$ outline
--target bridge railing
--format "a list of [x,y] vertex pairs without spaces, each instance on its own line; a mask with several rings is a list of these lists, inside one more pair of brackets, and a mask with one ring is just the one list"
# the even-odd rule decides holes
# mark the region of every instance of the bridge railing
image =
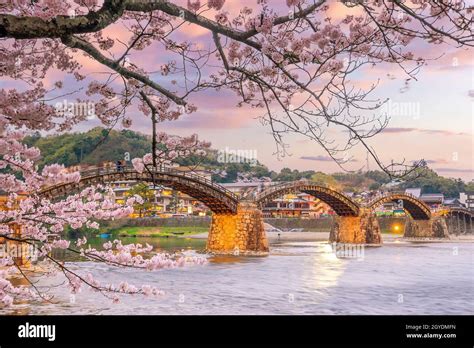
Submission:
[[369,207],[378,201],[383,199],[388,198],[395,195],[403,195],[411,198],[415,200],[419,201],[424,204],[424,202],[419,199],[419,198],[412,194],[404,192],[405,191],[392,191],[377,196],[364,204]]
[[445,206],[440,209],[444,211],[448,214],[450,213],[454,213],[458,212],[473,216],[474,218],[474,211],[472,211],[466,208],[462,207],[447,207]]
[[[217,190],[229,196],[236,201],[238,201],[237,195],[231,191],[207,178],[201,175],[187,171],[183,171],[175,169],[174,168],[165,166],[153,167],[148,166],[144,171],[148,171],[152,174],[168,174],[188,178],[194,180],[212,187]],[[106,175],[108,174],[127,173],[137,173],[136,169],[132,166],[128,165],[127,166],[113,167],[106,168],[102,167],[97,167],[85,170],[80,172],[82,178]]]
[[400,195],[406,196],[411,198],[419,203],[418,205],[429,215],[433,213],[434,211],[424,202],[418,197],[412,194],[404,192],[388,192],[384,194],[377,197],[366,203],[365,204],[366,207],[371,207],[376,203],[380,201],[382,201],[386,198],[389,198],[393,196]]
[[[296,185],[294,181],[292,182],[288,182],[269,186],[255,196],[255,200],[259,200],[268,195],[275,192],[289,188],[291,188]],[[304,179],[296,181],[296,183],[307,185],[317,185],[328,189],[332,189],[331,188],[328,184],[307,180],[308,179]]]

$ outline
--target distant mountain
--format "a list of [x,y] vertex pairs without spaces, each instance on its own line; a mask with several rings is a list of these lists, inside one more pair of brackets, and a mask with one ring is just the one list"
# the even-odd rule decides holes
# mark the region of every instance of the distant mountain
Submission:
[[151,151],[151,142],[149,137],[140,133],[127,130],[117,131],[112,129],[109,133],[105,128],[97,127],[83,133],[71,133],[42,137],[38,134],[25,138],[25,143],[32,146],[38,147],[41,151],[42,157],[39,162],[40,167],[46,164],[57,163],[63,164],[66,166],[73,166],[81,163],[88,164],[95,164],[107,161],[115,161],[119,159],[124,159],[125,153],[129,153],[131,158],[140,157]]
[[[117,131],[112,129],[109,133],[105,128],[97,127],[86,132],[80,133],[71,133],[42,137],[39,133],[26,137],[24,141],[27,145],[38,147],[41,151],[42,157],[37,163],[41,167],[47,164],[58,163],[67,166],[72,166],[80,164],[88,164],[92,165],[108,161],[114,161],[125,158],[128,153],[130,159],[141,157],[147,153],[151,152],[151,139],[148,135],[128,130]],[[210,149],[205,157],[192,156],[178,159],[178,164],[188,166],[200,165],[214,172],[213,179],[218,182],[232,182],[238,179],[270,177],[278,174],[268,170],[268,168],[257,161],[249,161],[242,159],[241,163],[223,163],[219,161],[219,154],[217,150]]]

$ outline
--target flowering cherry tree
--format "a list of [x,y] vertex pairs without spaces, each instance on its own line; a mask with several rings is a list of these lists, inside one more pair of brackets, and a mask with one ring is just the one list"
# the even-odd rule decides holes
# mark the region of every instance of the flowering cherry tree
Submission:
[[171,166],[179,158],[185,158],[193,155],[199,158],[207,154],[205,149],[210,148],[210,143],[198,140],[196,133],[188,137],[184,137],[169,135],[163,132],[159,132],[152,140],[155,145],[157,143],[161,146],[157,147],[153,146],[155,156],[151,153],[147,154],[142,158],[136,158],[131,161],[135,169],[140,173],[147,169],[151,172],[151,167],[161,168]]
[[[41,273],[51,277],[59,273],[63,274],[72,293],[76,293],[85,285],[117,301],[117,294],[131,294],[160,295],[162,291],[147,285],[136,286],[123,282],[117,285],[101,283],[91,275],[72,270],[64,263],[52,256],[51,252],[56,249],[68,250],[92,261],[102,262],[113,266],[138,268],[148,270],[182,266],[187,263],[204,263],[206,258],[156,253],[152,254],[152,246],[137,244],[123,245],[118,239],[103,244],[103,250],[98,250],[87,246],[87,238],[80,238],[74,244],[58,236],[66,225],[76,229],[85,226],[96,229],[100,226],[94,220],[105,220],[123,217],[133,212],[133,204],[140,200],[139,196],[128,198],[125,205],[116,204],[114,194],[110,188],[99,186],[91,187],[58,201],[51,201],[38,195],[42,188],[54,185],[80,181],[80,173],[68,173],[63,166],[55,164],[45,167],[39,173],[33,161],[41,155],[37,148],[30,148],[22,144],[23,132],[9,130],[6,119],[0,117],[0,186],[8,198],[0,209],[0,240],[7,245],[14,243],[16,248],[14,253],[4,249],[0,262],[0,302],[5,306],[11,305],[15,299],[34,299],[51,300],[51,296],[40,289],[37,285],[37,276],[32,276],[23,267],[24,259],[36,258],[43,260]],[[30,287],[16,286],[12,284],[11,278],[15,273],[28,281]],[[17,257],[23,258],[20,262]]]
[[[341,165],[352,159],[347,155],[354,146],[364,146],[381,168],[392,176],[394,163],[385,166],[367,141],[387,125],[388,117],[379,111],[384,100],[373,99],[368,95],[377,87],[377,78],[368,88],[362,88],[350,79],[357,72],[374,65],[397,65],[405,75],[406,83],[414,79],[426,60],[417,53],[416,46],[437,45],[470,48],[474,43],[472,9],[462,0],[310,0],[253,1],[247,6],[219,0],[202,1],[198,0],[167,1],[163,0],[82,0],[54,1],[7,0],[0,3],[0,72],[5,78],[23,82],[23,86],[0,90],[0,111],[12,124],[37,129],[67,129],[86,118],[84,114],[58,115],[51,102],[60,95],[67,79],[73,79],[78,89],[65,91],[64,95],[72,96],[77,91],[79,101],[84,87],[88,97],[97,97],[96,114],[105,125],[113,125],[120,121],[127,127],[133,123],[127,111],[134,104],[148,116],[151,109],[154,122],[173,120],[185,113],[193,113],[199,106],[191,102],[192,96],[209,89],[234,91],[238,107],[246,105],[258,109],[262,120],[272,131],[279,153],[287,151],[284,136],[288,132],[298,133],[313,140]],[[80,59],[81,54],[102,65],[105,71],[100,74],[84,75]],[[185,35],[188,29],[208,31],[206,44],[193,42]],[[65,77],[48,89],[43,80],[50,70],[60,70]],[[156,61],[152,65],[139,58],[151,53]],[[330,130],[340,130],[345,140],[336,139]]]
[[[3,0],[0,4],[0,74],[3,78],[0,93],[0,186],[8,195],[6,210],[0,211],[0,238],[29,244],[68,278],[69,285],[74,292],[84,283],[105,294],[125,292],[155,294],[160,291],[147,287],[133,287],[125,283],[118,286],[101,284],[90,276],[77,274],[49,255],[53,248],[68,249],[90,259],[117,265],[153,269],[183,264],[185,260],[177,256],[155,255],[148,259],[141,256],[151,248],[138,245],[124,246],[118,241],[104,245],[105,250],[100,251],[84,247],[87,241],[81,240],[72,246],[67,241],[50,237],[69,225],[75,228],[85,225],[95,228],[94,219],[110,219],[128,214],[132,208],[134,197],[124,206],[115,205],[112,191],[105,187],[93,187],[54,203],[36,195],[42,186],[80,180],[78,173],[67,173],[60,165],[51,165],[38,172],[33,161],[39,154],[37,149],[25,147],[21,142],[22,134],[18,129],[64,131],[89,118],[90,114],[74,110],[64,113],[54,104],[63,98],[76,98],[77,104],[94,100],[94,112],[104,125],[111,127],[120,122],[126,127],[132,126],[131,110],[137,109],[150,118],[153,126],[153,153],[133,162],[137,170],[167,163],[183,153],[195,153],[205,147],[194,137],[178,140],[157,132],[156,123],[196,112],[199,106],[194,96],[210,90],[233,92],[237,106],[254,108],[272,132],[280,155],[286,152],[285,135],[292,132],[305,136],[321,147],[341,166],[352,159],[346,155],[355,146],[364,146],[381,168],[391,176],[404,175],[416,168],[399,163],[384,164],[367,141],[387,126],[388,118],[379,111],[384,100],[373,99],[370,94],[377,88],[378,79],[363,89],[351,77],[373,65],[398,67],[408,83],[428,61],[417,53],[417,46],[446,45],[469,49],[474,45],[472,9],[462,0],[284,0],[275,1],[257,0],[237,8],[234,2],[222,0],[184,0],[178,1],[152,0]],[[9,268],[0,270],[0,300],[8,305],[14,297],[44,296],[31,281],[32,288],[15,288],[7,278],[10,271],[22,272],[12,258],[1,261]],[[207,31],[207,42],[193,42],[187,34],[191,30]],[[99,73],[89,73],[83,64],[91,61],[103,68]],[[342,141],[327,130],[338,130],[346,138]],[[405,168],[400,173],[392,168],[398,164]],[[21,225],[21,234],[14,232]]]

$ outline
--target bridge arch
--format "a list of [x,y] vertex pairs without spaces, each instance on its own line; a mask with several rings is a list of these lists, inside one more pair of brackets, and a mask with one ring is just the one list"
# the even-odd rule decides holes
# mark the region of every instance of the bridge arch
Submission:
[[474,233],[474,212],[468,209],[460,207],[452,207],[442,212],[442,213],[446,219],[447,226],[450,233],[457,235],[462,234],[470,234]]
[[398,203],[400,207],[406,211],[414,220],[430,220],[432,214],[429,206],[425,203],[416,197],[410,194],[404,193],[390,193],[376,198],[367,204],[367,207],[373,210],[379,206],[385,203],[391,202]]
[[78,192],[86,187],[99,184],[105,184],[117,181],[126,181],[149,182],[161,185],[177,190],[190,196],[206,205],[213,213],[226,214],[235,214],[237,211],[238,199],[235,194],[218,184],[212,182],[206,178],[193,173],[185,172],[170,168],[154,168],[150,171],[144,170],[141,174],[132,167],[125,167],[119,170],[96,168],[81,172],[81,181],[72,183],[66,183],[44,188],[39,192],[39,196],[51,199]]
[[469,210],[465,208],[457,207],[452,207],[446,212],[446,216],[456,216],[462,218],[468,219],[469,218],[474,219],[474,212]]
[[301,180],[301,181],[292,182],[271,186],[256,195],[255,200],[258,206],[261,207],[267,203],[283,195],[301,192],[309,194],[329,205],[339,216],[359,216],[360,205],[344,194],[325,185],[314,182],[306,181]]

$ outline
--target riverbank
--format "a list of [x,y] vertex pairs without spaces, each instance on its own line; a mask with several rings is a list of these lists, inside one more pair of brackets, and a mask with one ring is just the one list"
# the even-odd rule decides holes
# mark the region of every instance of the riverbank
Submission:
[[[301,241],[329,241],[329,232],[279,232],[267,231],[266,234],[270,243],[281,241],[290,241],[294,242]],[[424,243],[428,242],[459,243],[474,243],[474,236],[463,235],[457,236],[450,236],[450,239],[415,239],[411,238],[409,239],[403,237],[403,234],[382,233],[382,239],[383,243]],[[200,239],[208,239],[208,232],[196,234],[187,236],[185,238]]]
[[193,226],[177,227],[179,226],[162,226],[158,227],[144,226],[131,226],[129,227],[121,227],[108,231],[111,235],[121,237],[174,237],[191,236],[197,234],[207,233],[208,229],[207,227]]
[[[106,230],[106,234],[110,234],[114,237],[162,237],[166,238],[173,237],[180,238],[207,239],[209,228],[204,226],[123,226]],[[294,242],[303,241],[329,241],[329,231],[281,231],[267,230],[266,234],[270,243],[282,241],[290,241]],[[402,233],[387,233],[382,232],[382,239],[384,243],[399,243],[403,242],[412,243],[435,242],[474,242],[474,236],[468,235],[450,236],[450,239],[430,239],[404,238]]]
[[[99,221],[101,228],[110,230],[131,227],[154,227],[158,228],[163,227],[199,227],[210,228],[212,220],[210,216],[188,216],[182,217],[159,218],[155,217],[131,218],[125,218],[113,220]],[[291,218],[264,218],[264,222],[267,230],[283,231],[287,232],[291,230],[309,232],[325,232],[330,230],[333,223],[333,217],[323,217],[315,219],[299,218]],[[397,232],[403,233],[404,221],[404,217],[377,217],[382,232],[396,232],[392,229],[397,225]],[[80,230],[77,232],[85,232]]]
[[[282,241],[327,241],[329,238],[329,232],[279,232],[267,231],[266,234],[269,242]],[[206,233],[201,233],[188,236],[186,238],[199,239],[208,239],[208,232],[204,232]]]
[[[285,232],[267,231],[266,234],[269,242],[282,241],[329,241],[329,232],[298,232],[294,231],[290,232]],[[196,234],[189,236],[189,238],[202,239],[208,239],[208,232],[204,233]],[[399,234],[395,235],[391,234],[383,234],[382,238],[391,240],[396,238],[400,238],[403,236]]]

